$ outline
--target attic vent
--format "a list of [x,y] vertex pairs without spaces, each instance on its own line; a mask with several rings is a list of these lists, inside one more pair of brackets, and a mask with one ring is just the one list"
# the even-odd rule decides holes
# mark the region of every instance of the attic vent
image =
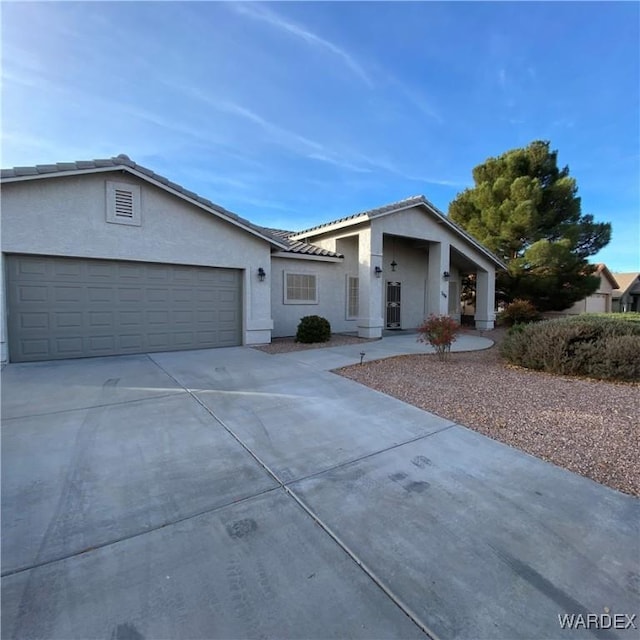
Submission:
[[115,216],[131,219],[133,218],[133,192],[115,188]]
[[139,185],[121,182],[114,182],[106,181],[106,221],[109,223],[137,226],[141,226],[141,190]]

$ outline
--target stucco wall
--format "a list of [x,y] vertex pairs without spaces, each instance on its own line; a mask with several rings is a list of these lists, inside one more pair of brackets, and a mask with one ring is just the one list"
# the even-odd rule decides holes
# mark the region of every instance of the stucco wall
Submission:
[[[428,313],[429,281],[429,246],[438,243],[445,247],[450,247],[466,257],[466,265],[457,265],[453,256],[446,269],[452,274],[448,283],[437,273],[432,279],[432,285],[441,289],[433,295],[437,298],[443,294],[448,298],[441,300],[442,312],[448,312],[459,320],[460,316],[459,304],[452,305],[450,295],[460,292],[460,271],[479,269],[488,273],[490,278],[495,278],[495,267],[493,262],[469,242],[427,213],[422,206],[412,208],[385,216],[375,217],[368,221],[342,229],[327,231],[318,230],[317,234],[310,236],[309,241],[329,250],[340,251],[340,238],[348,234],[356,234],[361,229],[371,224],[372,234],[380,234],[383,238],[382,263],[383,273],[379,281],[371,280],[371,286],[382,288],[380,315],[386,319],[386,281],[400,281],[402,286],[401,323],[402,328],[412,328],[420,324]],[[416,247],[416,242],[404,239],[398,236],[405,236],[424,241],[421,247]],[[486,320],[493,322],[494,299],[489,304],[490,314]],[[390,265],[394,257],[397,264],[396,271],[392,273]]]
[[428,214],[420,207],[414,207],[394,214],[373,219],[372,223],[384,233],[403,235],[435,242],[448,242],[450,246],[466,256],[482,269],[495,274],[495,267],[493,263],[471,244],[462,239],[458,234],[453,232],[443,223],[437,223],[432,216]]
[[[244,270],[244,303],[243,314],[245,343],[268,342],[270,338],[271,320],[269,285],[258,281],[256,274],[259,267],[269,270],[270,248],[268,243],[178,197],[134,176],[119,171],[84,175],[59,177],[3,184],[1,197],[2,211],[2,252],[101,258],[236,268]],[[106,181],[127,182],[141,186],[141,226],[106,223]]]
[[599,276],[599,285],[597,291],[590,296],[573,304],[570,308],[562,313],[569,315],[575,315],[583,313],[602,312],[611,312],[612,308],[612,295],[613,289],[611,284],[607,277],[600,273]]
[[[346,275],[358,276],[358,272],[351,259],[341,263],[299,259],[273,257],[271,269],[271,305],[274,325],[273,337],[295,336],[300,318],[309,315],[319,315],[329,320],[333,332],[357,331],[357,323],[356,319],[346,320]],[[315,274],[318,290],[318,304],[284,304],[284,272]]]
[[[385,237],[383,241],[383,271],[382,278],[384,282],[383,301],[383,316],[386,324],[386,282],[400,282],[401,286],[400,320],[402,329],[413,329],[420,325],[426,316],[426,303],[425,299],[428,273],[428,250],[415,248],[408,242],[402,239]],[[396,270],[392,272],[391,261],[397,262]]]

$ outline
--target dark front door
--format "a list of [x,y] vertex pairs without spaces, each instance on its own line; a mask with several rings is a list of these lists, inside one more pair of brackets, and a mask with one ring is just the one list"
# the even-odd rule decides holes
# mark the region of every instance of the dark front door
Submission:
[[397,329],[401,328],[401,282],[390,282],[387,282],[386,311],[386,327],[390,329]]

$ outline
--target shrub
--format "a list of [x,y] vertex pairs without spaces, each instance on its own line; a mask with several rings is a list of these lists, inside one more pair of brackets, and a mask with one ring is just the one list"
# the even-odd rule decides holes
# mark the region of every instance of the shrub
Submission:
[[510,330],[502,344],[501,353],[510,362],[528,368],[564,375],[579,375],[603,379],[622,380],[640,380],[640,324],[611,316],[585,316],[550,320],[524,326],[516,325]]
[[296,342],[307,343],[325,342],[329,340],[331,336],[331,327],[329,322],[326,318],[315,315],[302,317],[297,328],[296,338]]
[[450,352],[451,345],[456,339],[456,335],[461,326],[452,318],[443,314],[442,316],[431,314],[417,330],[419,334],[418,341],[424,343],[428,343],[435,349],[438,356],[441,360],[445,360]]
[[500,313],[498,318],[498,322],[507,326],[512,326],[516,324],[525,324],[534,322],[540,319],[540,315],[537,309],[529,300],[517,299],[506,305],[505,309]]

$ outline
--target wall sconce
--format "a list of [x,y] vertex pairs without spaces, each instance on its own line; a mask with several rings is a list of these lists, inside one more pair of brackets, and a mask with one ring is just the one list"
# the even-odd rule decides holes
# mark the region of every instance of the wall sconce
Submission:
[[258,278],[261,282],[265,280],[266,274],[263,268],[261,267],[260,267],[257,272]]
[[444,271],[443,274],[443,278],[445,281],[450,279],[450,272],[448,271]]
[[382,270],[377,264],[374,269],[375,276],[378,278],[380,278],[383,271]]
[[394,259],[390,264],[392,271],[394,272],[396,271],[397,263]]

